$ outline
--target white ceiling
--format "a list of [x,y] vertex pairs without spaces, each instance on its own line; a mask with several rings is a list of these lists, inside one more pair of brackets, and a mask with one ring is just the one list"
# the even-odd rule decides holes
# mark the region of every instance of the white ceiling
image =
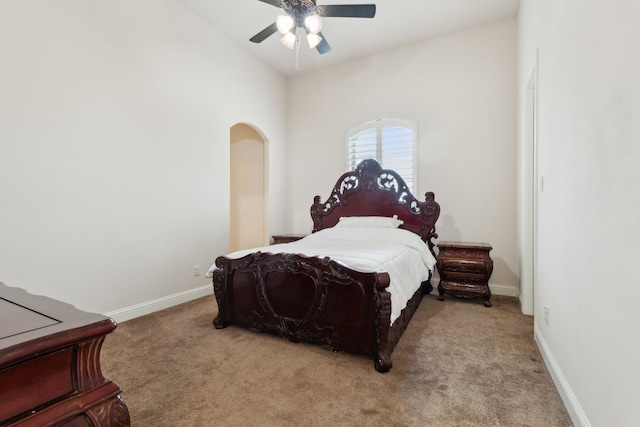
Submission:
[[377,4],[376,16],[372,19],[354,18],[324,18],[322,32],[333,49],[329,53],[321,55],[314,49],[310,50],[303,39],[300,45],[298,61],[299,69],[295,69],[296,53],[280,44],[278,32],[259,44],[252,43],[248,39],[272,23],[283,10],[258,0],[177,0],[183,5],[216,28],[238,44],[285,76],[290,76],[341,63],[376,53],[517,16],[520,0],[318,0],[317,5],[334,4]]

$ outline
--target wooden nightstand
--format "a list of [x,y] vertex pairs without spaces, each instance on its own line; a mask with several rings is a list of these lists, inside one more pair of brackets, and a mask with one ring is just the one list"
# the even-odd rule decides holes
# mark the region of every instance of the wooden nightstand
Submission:
[[489,255],[492,248],[488,243],[446,242],[438,243],[439,252],[437,256],[437,268],[440,275],[440,281],[438,287],[439,294],[438,299],[442,301],[446,293],[465,298],[483,297],[485,306],[490,307],[491,292],[488,284],[493,268],[493,262]]
[[273,240],[273,244],[288,243],[296,241],[301,239],[307,235],[305,234],[284,234],[280,235],[274,235],[272,236]]

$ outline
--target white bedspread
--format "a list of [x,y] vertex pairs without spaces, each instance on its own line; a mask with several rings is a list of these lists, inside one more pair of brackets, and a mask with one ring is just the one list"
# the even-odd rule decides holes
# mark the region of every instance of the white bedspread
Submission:
[[[406,306],[407,301],[415,292],[423,281],[427,280],[436,263],[435,259],[424,242],[415,234],[406,230],[395,228],[336,227],[323,230],[291,243],[279,244],[239,251],[226,255],[230,258],[239,258],[258,251],[273,253],[297,253],[309,256],[328,257],[352,269],[368,272],[387,272],[390,277],[389,291],[391,295],[391,322],[395,321]],[[215,270],[215,265],[210,268],[208,276]]]

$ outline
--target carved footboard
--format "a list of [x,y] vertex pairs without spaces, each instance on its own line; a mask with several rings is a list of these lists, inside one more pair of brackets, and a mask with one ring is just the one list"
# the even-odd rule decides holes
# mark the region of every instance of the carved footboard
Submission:
[[289,339],[323,346],[332,350],[368,355],[374,358],[376,370],[386,373],[391,367],[391,353],[395,344],[389,344],[391,302],[388,290],[389,278],[388,273],[363,273],[345,267],[328,258],[308,257],[297,254],[275,254],[258,252],[238,259],[218,257],[213,275],[213,285],[219,311],[213,322],[215,327],[220,329],[232,324],[242,326],[254,331],[272,333]]

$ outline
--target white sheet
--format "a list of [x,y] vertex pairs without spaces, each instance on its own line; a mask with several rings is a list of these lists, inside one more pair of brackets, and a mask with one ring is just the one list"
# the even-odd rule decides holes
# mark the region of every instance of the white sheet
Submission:
[[[299,253],[308,256],[328,257],[352,269],[368,272],[387,272],[390,277],[389,291],[391,295],[391,322],[395,321],[405,307],[408,300],[415,292],[423,281],[427,280],[436,263],[435,259],[424,242],[415,234],[407,230],[392,228],[372,228],[360,227],[336,228],[322,230],[292,243],[279,244],[239,251],[226,255],[230,258],[239,258],[258,251],[273,253]],[[210,276],[216,265],[210,268],[207,275]]]

